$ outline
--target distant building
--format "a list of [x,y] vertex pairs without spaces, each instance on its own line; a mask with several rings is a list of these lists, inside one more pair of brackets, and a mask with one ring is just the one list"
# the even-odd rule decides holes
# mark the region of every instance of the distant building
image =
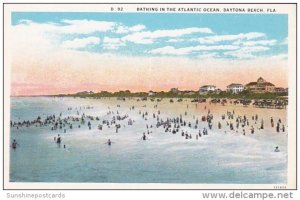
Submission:
[[212,85],[203,85],[205,86],[201,86],[199,90],[199,94],[201,95],[206,94],[209,92],[215,92],[216,90],[216,86]]
[[94,94],[94,92],[90,91],[84,91],[76,93],[78,95],[87,95]]
[[287,93],[288,89],[289,88],[277,87],[275,89],[275,93]]
[[156,95],[156,92],[152,91],[149,91],[148,94],[148,96],[152,96]]
[[245,89],[256,93],[273,92],[275,92],[275,85],[269,82],[268,82],[261,77],[256,81],[258,82],[251,82],[245,85]]
[[178,88],[171,88],[171,90],[170,91],[175,94],[177,94],[179,92]]
[[236,94],[242,92],[244,90],[244,86],[241,84],[235,83],[233,83],[227,86],[227,92],[235,93]]

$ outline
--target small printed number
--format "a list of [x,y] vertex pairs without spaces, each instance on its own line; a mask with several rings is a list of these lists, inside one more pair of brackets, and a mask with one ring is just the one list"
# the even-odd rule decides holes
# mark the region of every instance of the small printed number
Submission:
[[274,186],[274,189],[286,189],[286,186]]

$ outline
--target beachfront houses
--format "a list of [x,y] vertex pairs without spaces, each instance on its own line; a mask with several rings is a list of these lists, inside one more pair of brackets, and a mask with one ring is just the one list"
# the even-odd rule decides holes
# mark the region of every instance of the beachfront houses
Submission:
[[199,90],[199,94],[201,95],[204,95],[210,92],[215,92],[217,89],[215,85],[203,85],[205,86],[201,86]]
[[244,86],[241,84],[237,83],[233,83],[227,86],[227,92],[233,93],[236,94],[242,92],[244,90]]
[[263,93],[268,92],[272,93],[275,92],[275,85],[271,83],[266,81],[266,80],[261,77],[255,82],[251,82],[245,85],[245,89],[255,93]]

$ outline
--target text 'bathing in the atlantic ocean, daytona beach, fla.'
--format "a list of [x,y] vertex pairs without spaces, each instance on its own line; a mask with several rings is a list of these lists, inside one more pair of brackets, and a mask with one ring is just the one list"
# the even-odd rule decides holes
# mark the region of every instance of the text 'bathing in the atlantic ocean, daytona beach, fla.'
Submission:
[[140,12],[140,11],[145,12],[165,12],[163,11],[170,12],[182,12],[209,13],[265,13],[263,12],[275,13],[277,9],[273,8],[228,8],[203,8],[199,8],[195,7],[188,8],[164,7],[137,7],[137,11]]

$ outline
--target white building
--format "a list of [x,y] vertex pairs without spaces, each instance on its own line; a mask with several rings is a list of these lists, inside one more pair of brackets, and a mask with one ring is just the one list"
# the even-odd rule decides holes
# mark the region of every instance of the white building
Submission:
[[209,92],[215,92],[216,90],[216,86],[212,85],[205,85],[201,87],[200,86],[199,93],[200,95],[207,94]]
[[148,96],[152,96],[156,95],[156,92],[152,91],[149,91],[148,94]]
[[231,92],[237,94],[235,93],[239,93],[243,91],[244,90],[244,86],[241,84],[235,83],[233,83],[227,86],[227,92]]

